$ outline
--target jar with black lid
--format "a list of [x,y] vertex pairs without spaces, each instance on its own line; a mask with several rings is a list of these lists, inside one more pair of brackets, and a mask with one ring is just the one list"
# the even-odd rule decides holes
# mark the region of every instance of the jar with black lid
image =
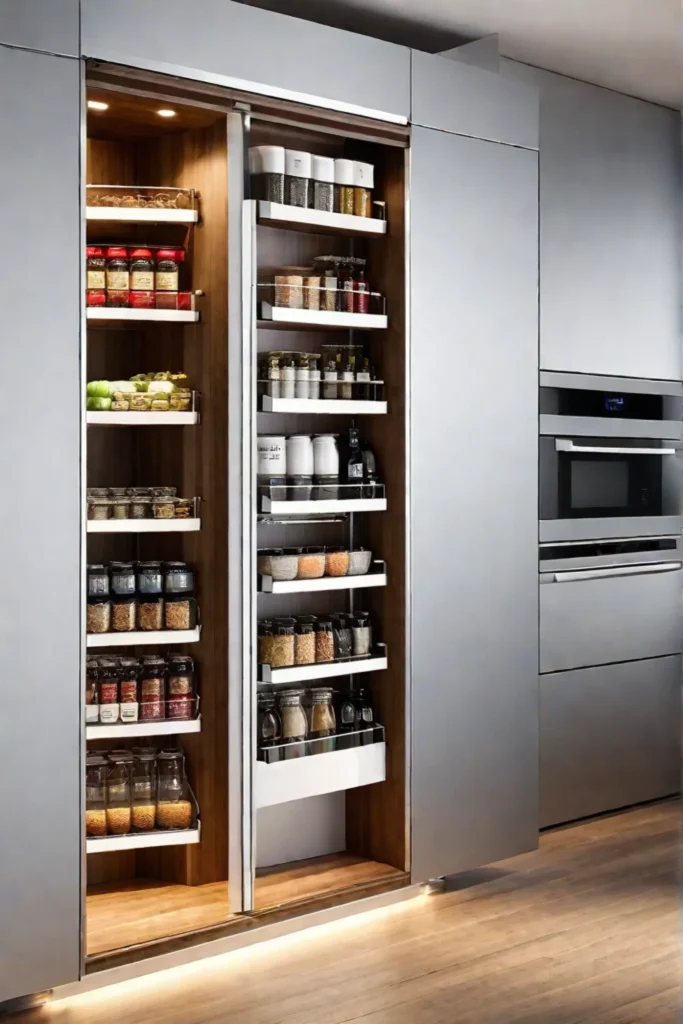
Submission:
[[178,292],[179,288],[179,270],[178,251],[174,249],[158,249],[156,256],[157,260],[156,264],[155,285],[156,291],[167,292]]
[[168,562],[163,565],[164,577],[164,591],[167,595],[172,594],[191,594],[194,590],[194,571],[184,562]]
[[130,264],[130,290],[152,292],[155,288],[155,283],[154,272],[155,268],[152,253],[149,249],[143,248],[137,248],[131,251]]
[[257,695],[257,743],[258,759],[270,763],[281,759],[282,750],[278,746],[282,741],[282,724],[276,706],[276,699],[273,694],[264,692]]
[[332,615],[332,622],[334,637],[334,644],[335,660],[347,659],[351,657],[353,648],[352,639],[352,634],[349,621],[345,615],[341,614]]
[[194,717],[196,700],[195,696],[194,663],[191,656],[179,654],[173,654],[168,657],[167,663],[168,669],[167,694],[167,719],[188,720]]
[[163,657],[156,655],[143,656],[140,677],[140,719],[144,721],[149,720],[161,720],[165,718],[165,684],[166,664]]
[[113,594],[117,596],[130,596],[135,594],[136,588],[136,579],[133,564],[129,562],[110,562],[111,586]]
[[87,594],[88,598],[95,597],[109,597],[110,589],[110,581],[108,569],[104,564],[91,564],[87,566]]
[[163,577],[161,563],[154,561],[137,563],[137,586],[140,594],[159,594],[163,593]]
[[87,567],[87,633],[106,633],[110,631],[111,625],[111,610],[109,573],[106,567],[100,564],[92,564]]

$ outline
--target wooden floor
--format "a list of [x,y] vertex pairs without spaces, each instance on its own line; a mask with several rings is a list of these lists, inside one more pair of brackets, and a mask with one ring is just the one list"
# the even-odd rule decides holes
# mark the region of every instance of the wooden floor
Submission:
[[360,1020],[364,1024],[673,1024],[680,1019],[678,881],[680,845],[677,803],[637,811],[546,835],[539,851],[469,877],[470,888],[415,899],[380,912],[251,948],[184,970],[71,1000],[13,1018],[13,1024],[35,1024],[56,1020],[62,1024],[144,1024],[156,1020],[169,1024],[349,1024]]

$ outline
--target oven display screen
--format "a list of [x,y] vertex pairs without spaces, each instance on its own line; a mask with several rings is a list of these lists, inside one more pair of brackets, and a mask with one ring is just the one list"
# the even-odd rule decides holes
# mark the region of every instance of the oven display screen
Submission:
[[604,410],[609,413],[614,413],[623,414],[626,409],[626,400],[624,396],[612,395],[605,395],[603,399],[604,405]]

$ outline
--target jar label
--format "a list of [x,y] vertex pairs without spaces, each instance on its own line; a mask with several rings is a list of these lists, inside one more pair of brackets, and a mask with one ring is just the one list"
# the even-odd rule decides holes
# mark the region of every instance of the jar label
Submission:
[[179,276],[177,271],[167,272],[161,272],[157,271],[156,276],[156,290],[163,291],[177,292]]
[[99,717],[102,724],[110,724],[118,722],[119,718],[119,707],[118,702],[114,704],[101,704]]
[[362,480],[363,476],[363,467],[362,463],[351,463],[348,468],[348,475],[349,479],[356,480]]
[[142,291],[154,291],[154,275],[153,271],[133,271],[131,274],[131,290]]
[[356,381],[365,383],[366,382],[371,382],[371,377],[369,372],[359,371],[356,375]]
[[122,681],[120,685],[121,689],[121,703],[137,703],[137,682],[134,680],[129,680],[125,681]]
[[122,703],[120,709],[121,722],[138,722],[138,711],[139,707],[138,703],[126,702],[128,703]]
[[106,275],[104,270],[87,270],[87,290],[104,290],[105,288]]
[[130,276],[128,271],[114,271],[108,270],[106,274],[106,283],[108,291],[128,291],[130,284]]
[[118,689],[117,683],[113,680],[108,682],[102,682],[100,688],[100,699],[101,705],[117,703]]
[[86,705],[86,723],[88,724],[97,723],[99,719],[99,705],[95,704]]

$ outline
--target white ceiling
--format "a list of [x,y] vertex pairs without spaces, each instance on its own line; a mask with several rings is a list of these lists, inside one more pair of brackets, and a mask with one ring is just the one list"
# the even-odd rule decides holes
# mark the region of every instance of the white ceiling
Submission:
[[448,49],[458,42],[498,33],[500,55],[676,108],[683,108],[683,22],[681,0],[246,0],[247,3],[386,38],[422,49]]

